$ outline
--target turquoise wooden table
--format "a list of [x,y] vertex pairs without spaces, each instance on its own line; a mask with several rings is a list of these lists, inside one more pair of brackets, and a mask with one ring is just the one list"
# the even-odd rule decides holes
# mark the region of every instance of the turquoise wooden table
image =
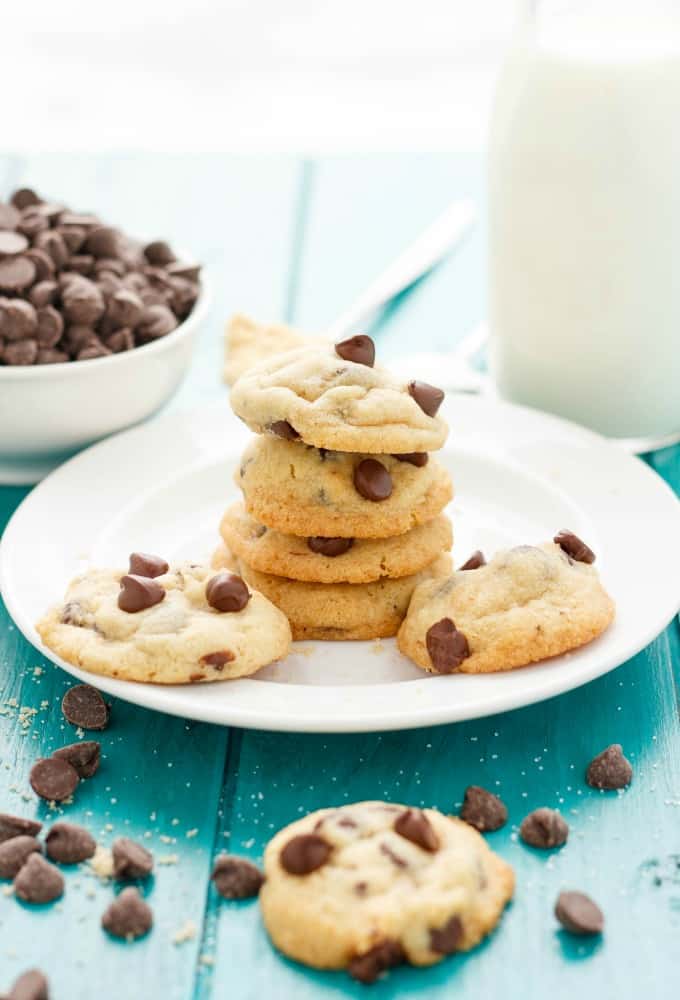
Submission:
[[[226,849],[258,858],[273,831],[310,809],[370,797],[454,810],[467,783],[478,783],[500,793],[510,809],[510,823],[488,840],[517,869],[517,896],[494,937],[472,954],[452,958],[429,970],[399,969],[371,988],[371,996],[567,998],[663,998],[677,995],[680,977],[680,732],[677,703],[680,646],[677,621],[642,653],[610,675],[548,703],[479,721],[424,730],[359,736],[287,735],[223,729],[163,716],[116,701],[103,741],[104,759],[97,779],[85,783],[65,815],[88,826],[104,845],[121,833],[140,839],[154,851],[158,867],[148,896],[157,920],[149,938],[129,946],[106,938],[98,923],[112,890],[84,872],[69,873],[63,902],[35,911],[0,893],[0,992],[22,969],[37,964],[49,975],[55,1000],[157,1000],[283,998],[321,1000],[340,995],[363,996],[365,988],[340,973],[313,973],[279,957],[267,942],[256,905],[220,902],[208,881],[213,855]],[[456,195],[472,195],[483,209],[481,158],[409,155],[304,161],[291,158],[176,157],[144,156],[6,158],[0,162],[1,189],[29,183],[80,208],[92,208],[135,231],[171,236],[206,262],[217,291],[212,317],[191,373],[172,405],[183,408],[219,396],[222,322],[236,308],[314,328],[332,320],[374,274]],[[74,738],[60,711],[60,699],[70,680],[24,641],[0,607],[0,810],[52,820],[27,783],[31,763]],[[383,356],[407,350],[448,347],[484,316],[483,223],[460,251],[380,318],[375,330]],[[551,910],[560,887],[583,888],[602,905],[608,922],[603,940],[585,943],[558,932]],[[516,828],[527,811],[541,805],[559,807],[571,823],[570,841],[560,852],[540,853],[518,844]],[[633,785],[623,794],[595,792],[584,784],[583,770],[593,754],[616,740],[636,766]],[[680,489],[680,449],[668,449],[647,460],[676,490]],[[28,491],[3,487],[0,491],[0,528]]]

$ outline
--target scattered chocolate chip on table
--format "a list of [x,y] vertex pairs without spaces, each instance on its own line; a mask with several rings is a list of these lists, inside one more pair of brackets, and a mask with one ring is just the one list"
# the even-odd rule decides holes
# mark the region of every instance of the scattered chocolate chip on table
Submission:
[[567,823],[558,811],[545,807],[541,807],[528,814],[523,820],[520,826],[520,836],[523,841],[531,846],[542,849],[549,849],[562,846],[568,839],[569,828]]
[[592,760],[587,769],[586,776],[587,783],[594,788],[609,790],[620,790],[630,784],[633,776],[633,769],[631,763],[624,757],[621,744],[612,744],[606,748]]
[[225,899],[244,899],[253,897],[257,895],[264,881],[264,875],[258,867],[246,858],[224,854],[218,856],[215,861],[211,877],[219,894]]
[[499,829],[506,823],[508,816],[508,809],[498,796],[479,786],[468,786],[465,792],[463,805],[460,812],[460,817],[480,832],[491,832]]
[[89,684],[79,684],[67,690],[62,701],[62,712],[69,723],[85,730],[103,730],[107,727],[109,719],[109,709],[100,692]]
[[604,916],[598,905],[589,897],[581,892],[573,891],[563,891],[559,896],[555,906],[555,915],[564,929],[573,934],[584,936],[601,934],[604,928]]
[[125,879],[129,880],[148,877],[153,869],[153,856],[145,847],[129,838],[121,837],[115,840],[112,846],[114,876],[118,879]]
[[153,922],[153,916],[151,908],[141,897],[137,889],[133,887],[128,887],[121,892],[105,911],[101,919],[102,927],[113,936],[128,940],[132,940],[143,936],[151,929]]

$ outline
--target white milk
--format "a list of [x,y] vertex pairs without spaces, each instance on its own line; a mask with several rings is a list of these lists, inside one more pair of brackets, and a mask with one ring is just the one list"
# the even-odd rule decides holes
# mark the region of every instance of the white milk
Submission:
[[[490,285],[493,370],[502,396],[567,416],[612,436],[657,438],[680,431],[680,1],[676,5],[677,17],[662,18],[647,3],[608,5],[609,16],[594,24],[591,11],[605,5],[592,2],[560,5],[578,13],[551,17],[543,29],[538,21],[520,33],[500,79],[493,120],[490,153]],[[625,17],[631,7],[640,9],[640,19]]]

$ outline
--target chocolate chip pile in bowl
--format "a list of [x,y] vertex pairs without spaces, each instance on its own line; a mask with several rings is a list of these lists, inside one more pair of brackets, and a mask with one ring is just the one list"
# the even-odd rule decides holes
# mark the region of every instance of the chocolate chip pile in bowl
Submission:
[[166,336],[190,315],[199,294],[199,265],[179,261],[167,243],[159,240],[143,245],[92,214],[76,212],[61,204],[45,201],[31,189],[22,188],[13,193],[8,203],[0,203],[0,365],[21,366],[89,360],[133,349]]

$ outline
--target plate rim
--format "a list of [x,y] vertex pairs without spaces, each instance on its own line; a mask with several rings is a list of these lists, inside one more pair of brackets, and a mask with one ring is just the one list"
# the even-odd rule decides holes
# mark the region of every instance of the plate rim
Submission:
[[[146,708],[220,725],[276,731],[314,732],[375,732],[448,724],[487,716],[537,703],[565,693],[609,672],[636,655],[664,630],[680,609],[680,587],[676,602],[671,596],[658,618],[636,637],[622,658],[615,649],[573,679],[568,671],[555,671],[555,680],[526,689],[492,691],[483,707],[472,705],[456,711],[455,701],[422,707],[411,705],[399,710],[391,709],[389,716],[381,719],[357,710],[352,717],[314,719],[292,707],[286,716],[274,715],[270,707],[231,706],[223,701],[204,699],[188,715],[186,703],[171,694],[183,688],[130,683],[87,672],[63,661],[42,645],[32,622],[26,620],[19,601],[7,585],[14,535],[20,532],[23,519],[31,514],[32,506],[53,483],[71,475],[74,467],[85,466],[121,438],[144,437],[166,424],[170,428],[178,421],[201,419],[218,410],[222,418],[229,413],[225,400],[188,409],[163,413],[144,423],[110,436],[82,451],[55,470],[26,496],[13,513],[0,540],[0,589],[11,618],[24,636],[41,654],[79,680],[93,684],[110,694]],[[549,428],[551,424],[558,431],[593,447],[604,448],[624,464],[635,469],[651,486],[675,505],[680,529],[680,502],[670,485],[642,460],[626,453],[593,431],[553,415],[496,399],[475,397],[447,396],[447,410],[458,405],[515,413]],[[330,692],[342,690],[346,693],[385,689],[385,684],[330,686],[295,684],[291,688]],[[449,679],[425,676],[400,682],[413,692],[414,685],[446,683]],[[230,444],[235,450],[249,435],[234,419],[232,427],[241,431]],[[259,686],[264,682],[245,678],[231,684]],[[523,676],[529,676],[534,667],[521,667]],[[527,464],[526,471],[535,476],[536,470]],[[284,691],[287,685],[275,685]]]

